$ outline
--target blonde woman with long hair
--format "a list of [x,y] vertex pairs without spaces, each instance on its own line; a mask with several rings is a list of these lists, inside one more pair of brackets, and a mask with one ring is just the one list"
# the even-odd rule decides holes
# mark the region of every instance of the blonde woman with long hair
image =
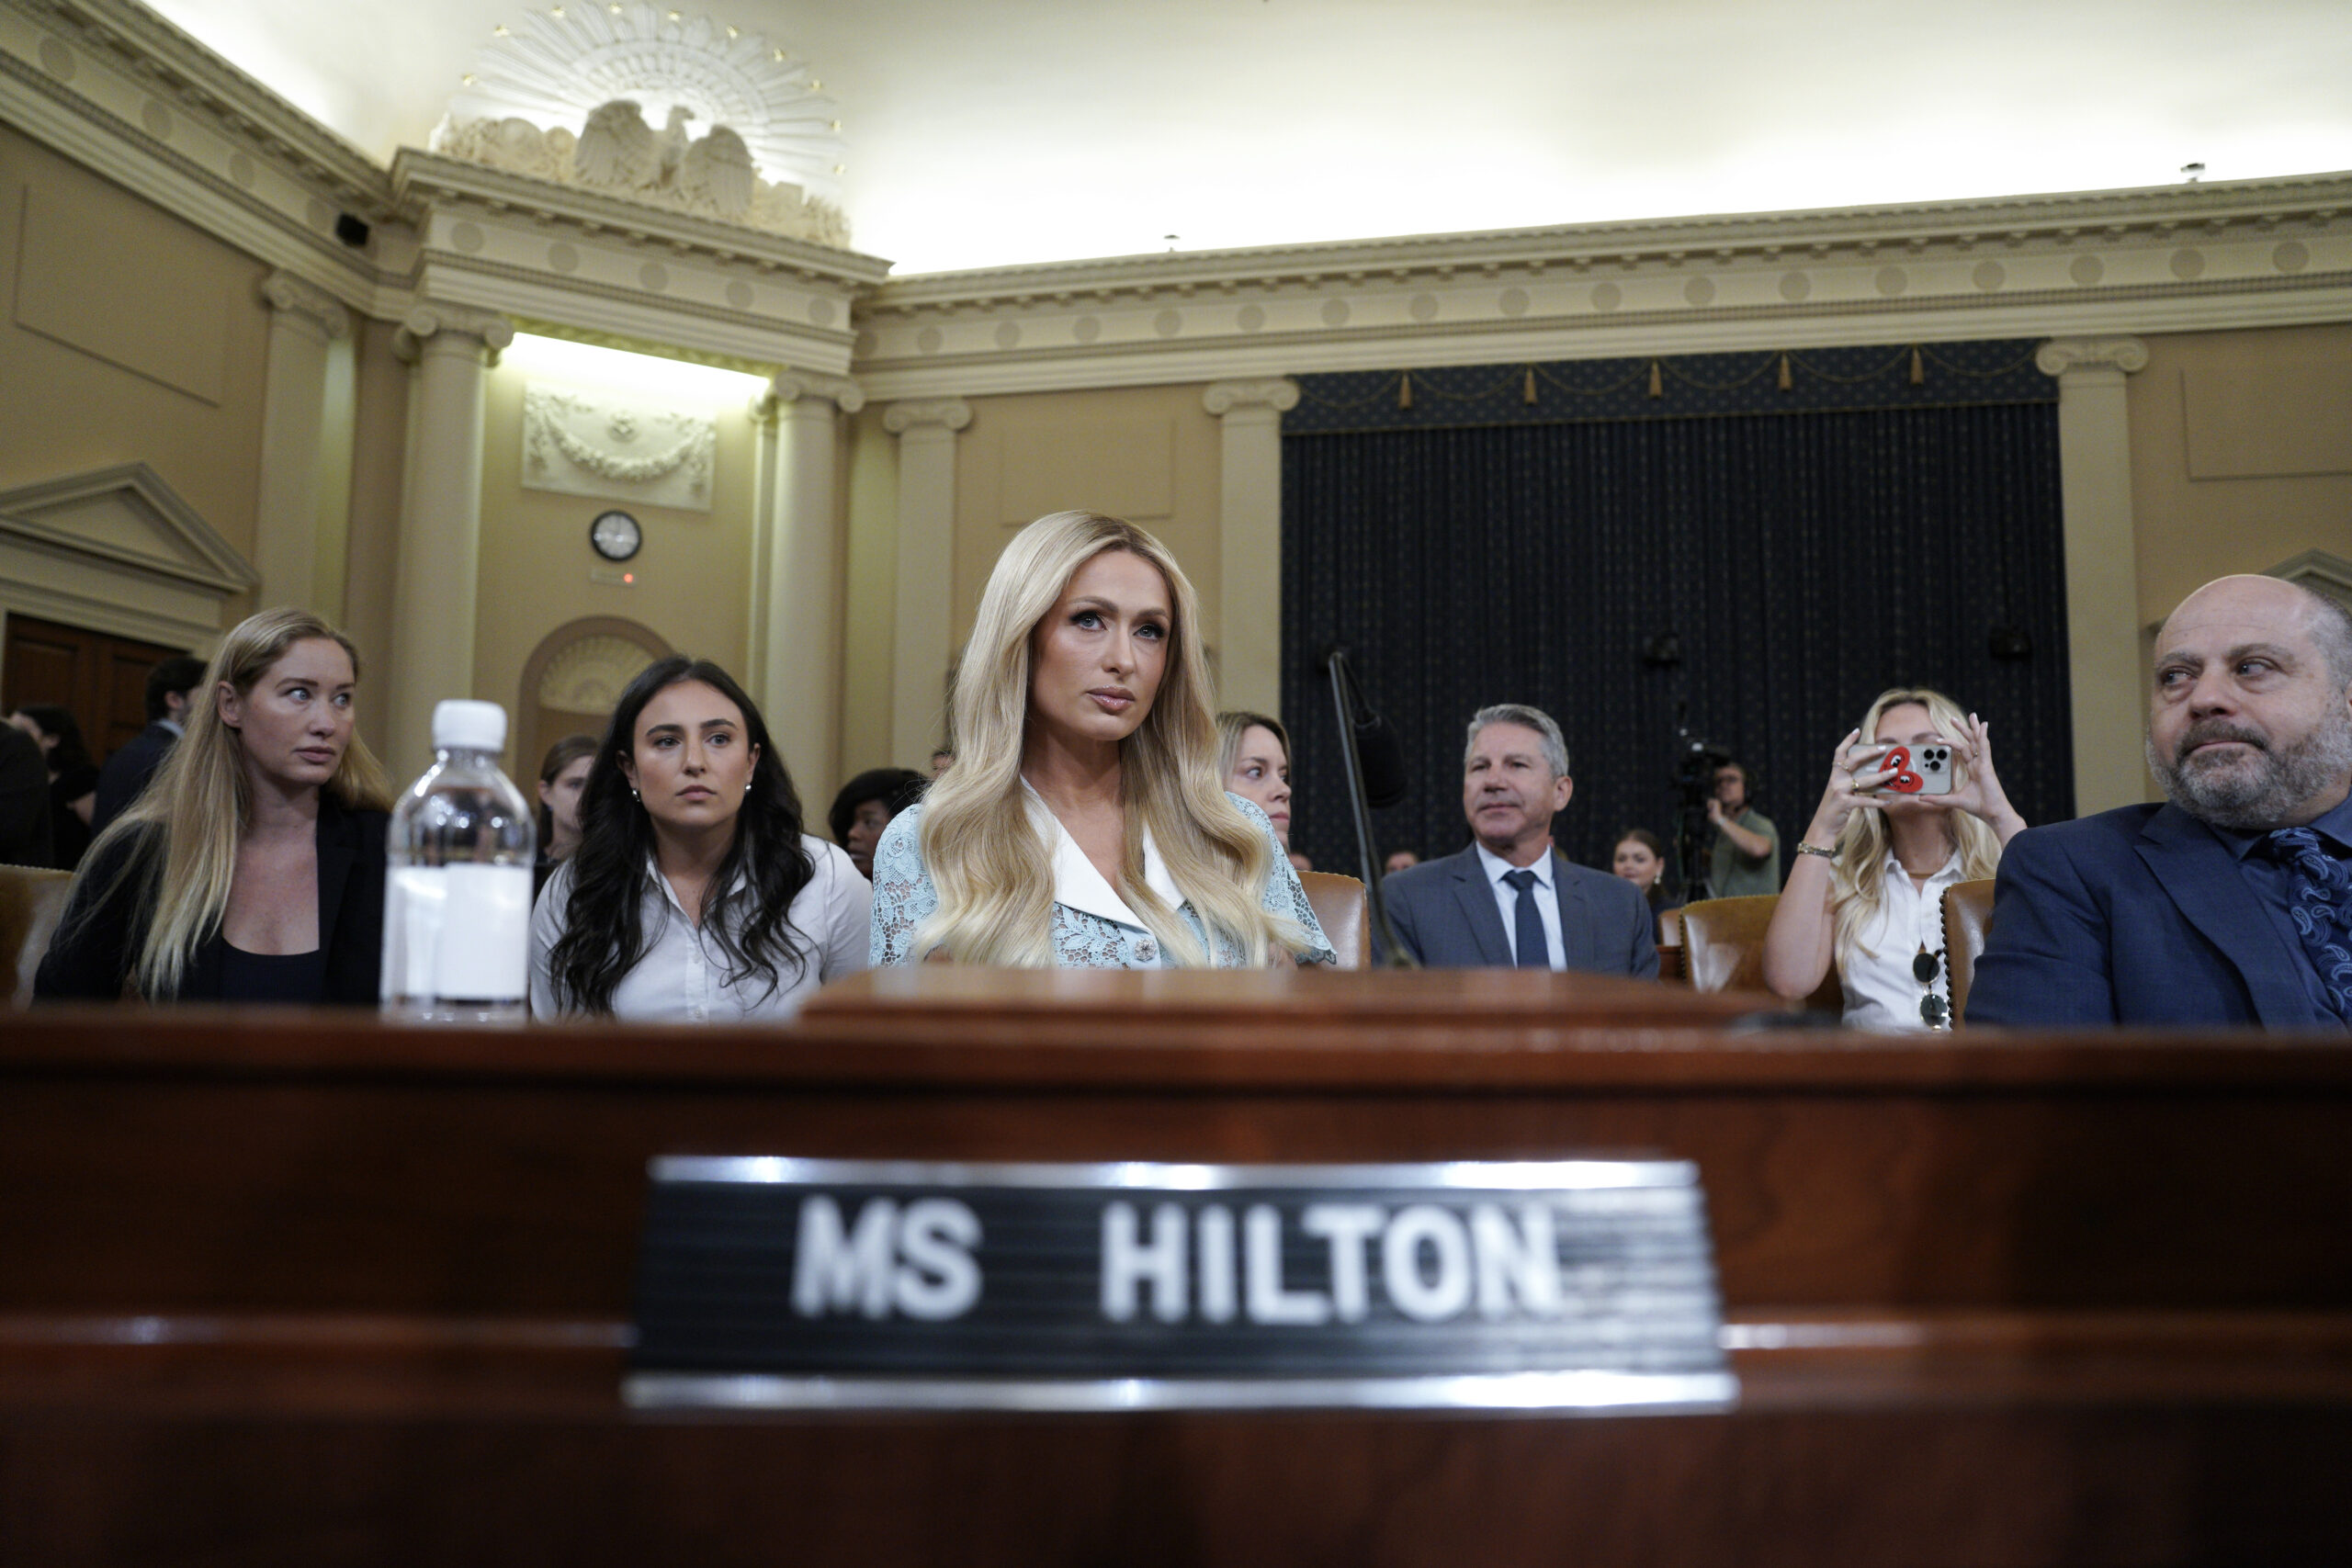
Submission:
[[1220,787],[1215,724],[1193,589],[1167,550],[1147,531],[1100,514],[1066,511],[1033,522],[1005,547],[991,574],[953,688],[954,763],[921,803],[894,817],[876,851],[871,952],[876,965],[938,959],[994,965],[1087,967],[1233,966],[1330,960],[1331,951],[1263,812]]
[[91,846],[36,983],[36,997],[323,1003],[374,1006],[378,1000],[389,795],[380,768],[353,728],[358,655],[345,635],[310,613],[284,607],[254,615],[228,634],[190,705],[187,728],[145,791]]
[[[1950,988],[1941,917],[1941,894],[1954,883],[1994,876],[2003,847],[2027,825],[2007,801],[1994,769],[1987,724],[1941,694],[1926,688],[1894,688],[1878,695],[1860,725],[1838,744],[1822,800],[1802,839],[1765,939],[1763,964],[1767,985],[1783,998],[1803,999],[1822,983],[1834,961],[1844,991],[1844,1022],[1867,1029],[1916,1029],[1945,1026],[1950,1021]],[[1952,783],[1949,795],[1905,794],[1892,788],[1899,771],[1883,765],[1896,746],[1916,753],[1927,744],[1951,748]]]

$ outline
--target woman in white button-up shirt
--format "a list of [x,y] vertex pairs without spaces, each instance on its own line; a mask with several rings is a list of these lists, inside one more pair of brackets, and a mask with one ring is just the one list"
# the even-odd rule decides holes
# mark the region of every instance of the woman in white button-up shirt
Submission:
[[[2006,798],[1993,766],[1986,725],[1939,692],[1899,687],[1879,695],[1858,728],[1839,743],[1822,800],[1803,839],[1765,938],[1763,964],[1767,984],[1782,998],[1802,999],[1821,984],[1834,960],[1844,994],[1843,1021],[1856,1027],[1894,1030],[1945,1026],[1950,1021],[1950,974],[1941,915],[1941,894],[1956,882],[1992,877],[2005,844],[2026,825]],[[1896,788],[1896,771],[1883,765],[1896,745],[1914,756],[1927,744],[1951,748],[1951,789],[1948,795],[1906,794]]]
[[1223,790],[1216,770],[1216,740],[1193,592],[1174,560],[1149,533],[1115,519],[1074,511],[1044,517],[1015,536],[997,561],[957,673],[954,702],[957,760],[922,803],[893,818],[876,852],[871,956],[876,964],[936,958],[1000,965],[1081,967],[1233,966],[1328,961],[1332,953],[1263,812]]
[[552,875],[534,909],[532,999],[537,1016],[613,1016],[639,1021],[787,1018],[820,984],[864,968],[871,893],[842,850],[803,831],[800,803],[756,706],[722,669],[680,657],[655,663],[624,692],[582,792],[581,847]]

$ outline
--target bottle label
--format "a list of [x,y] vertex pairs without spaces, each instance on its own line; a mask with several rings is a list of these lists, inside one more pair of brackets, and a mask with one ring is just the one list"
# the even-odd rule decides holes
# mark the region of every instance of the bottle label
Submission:
[[386,997],[492,1000],[520,999],[527,994],[532,871],[528,864],[458,864],[441,867],[395,866],[389,868],[382,984]]

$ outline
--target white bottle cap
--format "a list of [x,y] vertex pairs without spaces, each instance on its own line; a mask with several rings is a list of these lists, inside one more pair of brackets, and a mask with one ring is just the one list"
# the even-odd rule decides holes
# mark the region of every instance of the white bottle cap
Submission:
[[437,750],[503,750],[508,720],[501,705],[485,701],[453,699],[438,702],[434,711],[432,725],[433,746]]

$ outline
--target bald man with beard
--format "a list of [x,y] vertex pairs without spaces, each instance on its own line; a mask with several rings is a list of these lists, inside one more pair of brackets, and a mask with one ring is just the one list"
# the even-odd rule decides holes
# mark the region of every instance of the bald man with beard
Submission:
[[2352,615],[2333,601],[2276,578],[2235,575],[2205,585],[2184,601],[2160,629],[2152,673],[2146,756],[2168,799],[2025,831],[2007,845],[1999,871],[1991,931],[1967,1000],[1967,1022],[2016,1025],[2179,1024],[2344,1029],[2352,1011]]

